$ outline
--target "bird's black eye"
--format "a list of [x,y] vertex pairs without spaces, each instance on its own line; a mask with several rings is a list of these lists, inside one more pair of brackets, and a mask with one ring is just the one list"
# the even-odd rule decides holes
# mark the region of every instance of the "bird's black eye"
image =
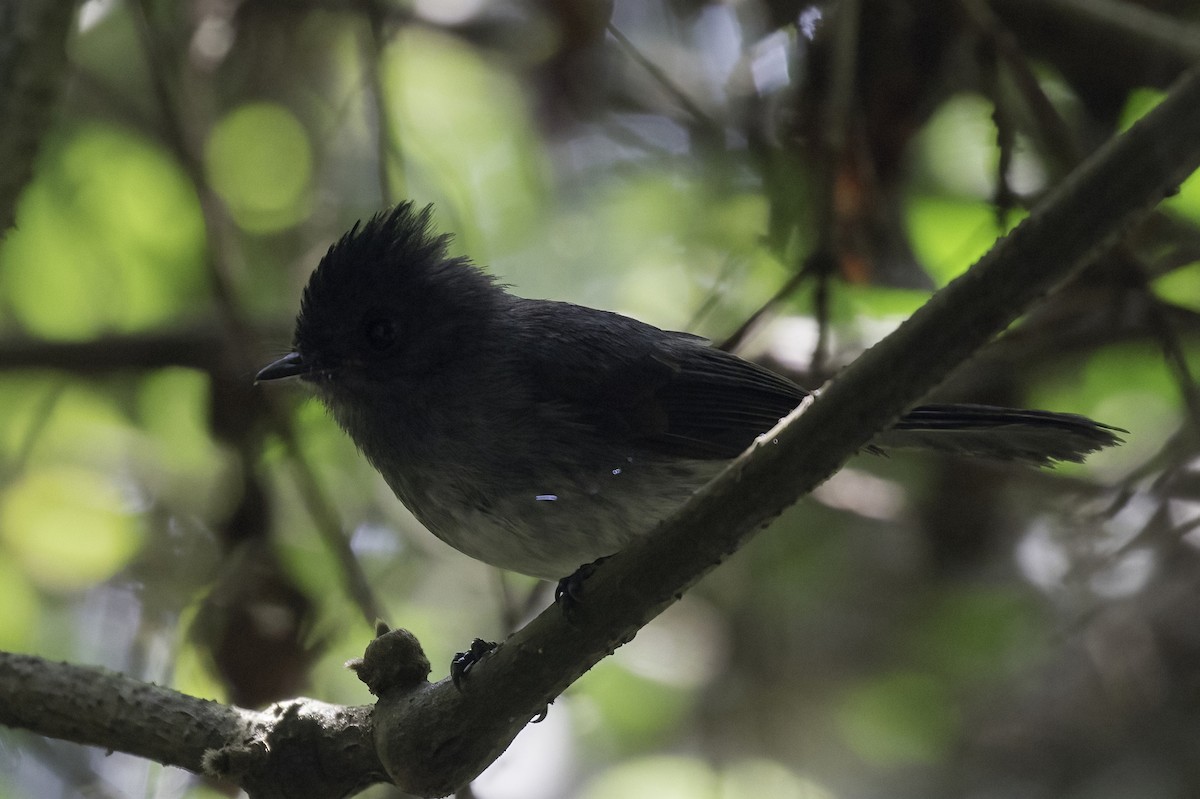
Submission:
[[394,346],[398,337],[397,327],[393,320],[386,318],[375,318],[367,321],[364,332],[369,346],[374,350],[382,352]]

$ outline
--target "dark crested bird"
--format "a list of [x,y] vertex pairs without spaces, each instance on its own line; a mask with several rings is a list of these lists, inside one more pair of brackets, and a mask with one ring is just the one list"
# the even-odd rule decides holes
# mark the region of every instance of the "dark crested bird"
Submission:
[[[547,579],[563,578],[583,564],[613,553],[666,517],[810,393],[789,380],[686,333],[669,332],[618,314],[567,303],[517,297],[465,259],[447,256],[448,237],[431,231],[429,206],[418,212],[407,202],[353,227],[324,255],[304,290],[291,353],[262,369],[258,381],[298,376],[313,386],[318,396],[401,500],[432,533],[469,556],[503,568]],[[1044,465],[1059,461],[1081,461],[1088,453],[1119,443],[1118,430],[1077,415],[973,405],[932,405],[915,408],[873,441],[875,448],[916,447]]]

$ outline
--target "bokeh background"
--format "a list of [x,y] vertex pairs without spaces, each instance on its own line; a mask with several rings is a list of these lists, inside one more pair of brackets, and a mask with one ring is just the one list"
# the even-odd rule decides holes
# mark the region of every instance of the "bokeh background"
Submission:
[[[542,0],[88,0],[74,9],[58,98],[0,246],[0,647],[110,668],[198,695],[255,706],[301,693],[336,703],[371,699],[344,666],[371,637],[364,600],[332,542],[345,540],[384,615],[418,634],[440,675],[474,636],[499,639],[550,600],[545,586],[471,562],[423,531],[301,386],[253,387],[255,369],[286,350],[301,287],[322,253],[351,223],[403,198],[432,203],[454,246],[526,295],[571,300],[700,334],[817,387],[968,266],[1097,145],[1140,116],[1200,53],[1200,9],[1185,0],[856,0],[852,1]],[[1200,349],[1200,185],[1193,180],[1136,231],[957,374],[937,397],[1080,412],[1129,430],[1128,443],[1080,465],[1042,471],[912,453],[860,457],[569,690],[471,790],[481,799],[964,797],[1186,797],[1200,795],[1200,399],[1191,375]],[[221,793],[193,776],[128,757],[0,730],[0,797],[202,797]]]

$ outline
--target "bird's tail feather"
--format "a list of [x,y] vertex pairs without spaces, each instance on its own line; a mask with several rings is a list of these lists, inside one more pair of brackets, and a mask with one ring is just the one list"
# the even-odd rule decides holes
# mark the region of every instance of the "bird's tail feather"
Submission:
[[1127,431],[1096,422],[1081,415],[1034,410],[1023,410],[981,405],[954,404],[921,406],[904,415],[894,427],[880,434],[872,443],[878,448],[918,448],[1004,460],[1016,460],[1042,465],[1065,461],[1082,462],[1089,453],[1123,442],[1118,434]]

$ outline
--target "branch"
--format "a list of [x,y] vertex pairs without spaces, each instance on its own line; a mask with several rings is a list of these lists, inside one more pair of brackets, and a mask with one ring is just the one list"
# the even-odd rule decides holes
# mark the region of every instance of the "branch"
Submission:
[[385,693],[376,709],[382,761],[401,788],[427,797],[448,793],[477,775],[551,699],[624,642],[796,500],[831,476],[844,462],[1040,298],[1099,255],[1200,165],[1200,70],[1191,71],[1157,108],[1122,136],[1110,142],[1050,194],[1038,209],[969,271],[941,291],[893,334],[859,358],[806,409],[797,409],[652,534],[607,560],[586,583],[582,621],[571,625],[555,607],[549,608],[473,669],[463,694],[444,681],[395,700]]
[[[374,708],[336,708],[303,699],[258,714],[221,707],[89,668],[76,672],[106,688],[78,700],[79,684],[63,681],[52,687],[38,684],[48,664],[14,655],[0,660],[0,722],[131,752],[194,770],[206,766],[237,781],[254,796],[309,796],[320,778],[328,796],[362,786],[386,773],[401,789],[423,796],[443,796],[468,783],[501,753],[525,724],[581,675],[623,643],[788,506],[833,474],[845,461],[1031,305],[1112,244],[1200,164],[1200,70],[1192,70],[1152,113],[1093,157],[1063,183],[1024,222],[968,272],[941,291],[897,331],[863,355],[806,408],[797,409],[652,534],[609,559],[588,580],[579,616],[568,622],[556,607],[549,608],[471,670],[461,692],[448,682],[426,683],[427,665],[411,637],[399,630],[376,639],[357,671],[380,698]],[[286,721],[314,734],[301,766],[284,760]],[[162,738],[180,739],[187,756],[160,742],[128,741],[119,730],[136,719]],[[156,716],[167,699],[183,703],[186,710]]]
[[1119,0],[992,0],[993,4],[1010,10],[1014,16],[1039,6],[1044,10],[1082,29],[1121,37],[1127,46],[1158,59],[1168,58],[1175,62],[1174,66],[1191,64],[1200,58],[1200,29],[1184,20],[1154,11],[1136,3]]
[[27,338],[0,339],[0,371],[28,369],[57,369],[83,376],[105,375],[117,371],[150,371],[172,366],[190,367],[213,373],[219,372],[228,359],[229,340],[222,337],[215,326],[205,325],[190,328],[129,334],[112,334],[85,341],[64,342]]
[[[989,0],[993,9],[1027,46],[1036,43],[1042,54],[1060,62],[1062,54],[1080,54],[1080,71],[1090,70],[1091,79],[1111,78],[1117,87],[1125,89],[1148,82],[1157,87],[1164,86],[1200,59],[1200,27],[1179,16],[1172,16],[1126,0]],[[1091,56],[1095,53],[1111,54],[1112,58],[1098,59]]]
[[60,739],[126,752],[160,763],[235,781],[257,799],[279,797],[323,799],[350,794],[385,778],[371,739],[370,706],[340,707],[308,699],[293,699],[256,712],[204,700],[98,668],[56,663],[32,656],[0,652],[0,723]]

